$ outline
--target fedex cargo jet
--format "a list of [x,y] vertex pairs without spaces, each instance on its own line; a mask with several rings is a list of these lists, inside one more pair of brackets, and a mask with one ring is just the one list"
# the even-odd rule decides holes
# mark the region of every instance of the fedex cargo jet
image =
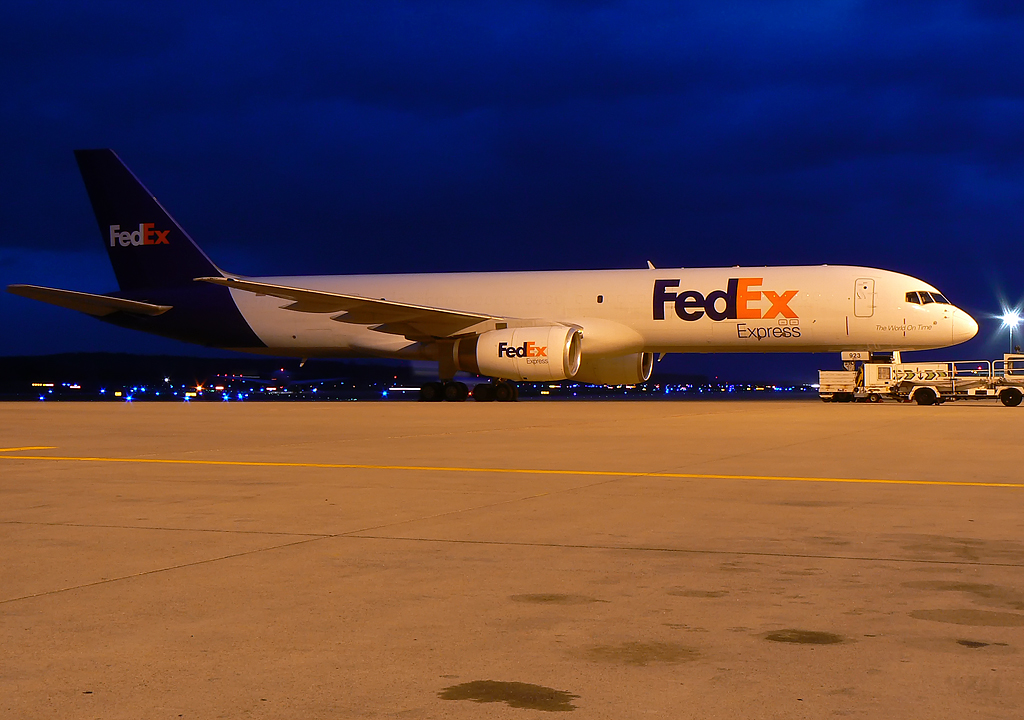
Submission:
[[941,348],[971,339],[979,325],[928,283],[900,273],[864,267],[816,266],[528,272],[276,277],[243,277],[219,269],[112,151],[100,148],[75,153],[120,290],[101,295],[27,285],[10,285],[9,292],[82,312],[117,325],[203,345],[255,353],[300,357],[373,357],[437,361],[440,381],[423,386],[422,399],[465,401],[469,388],[454,378],[460,370],[494,379],[473,389],[475,399],[509,401],[516,397],[514,381],[554,381],[568,379],[597,384],[634,384],[649,379],[655,353],[888,351]]

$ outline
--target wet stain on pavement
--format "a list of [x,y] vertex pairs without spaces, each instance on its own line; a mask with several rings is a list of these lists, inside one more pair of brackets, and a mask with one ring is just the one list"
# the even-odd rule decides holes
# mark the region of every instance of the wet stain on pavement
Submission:
[[937,591],[960,592],[966,593],[993,604],[1016,610],[1024,610],[1024,595],[1010,588],[987,584],[944,581],[911,581],[901,584],[905,587],[916,589]]
[[815,536],[810,539],[815,542],[835,547],[841,547],[850,546],[851,542],[847,540],[830,536]]
[[688,624],[674,623],[663,623],[663,626],[668,627],[673,629],[684,630],[691,632],[698,632],[705,633],[709,631],[705,628],[687,625]]
[[670,590],[666,593],[671,596],[698,598],[718,598],[728,595],[728,591],[724,590]]
[[954,558],[971,561],[997,561],[1018,563],[1024,560],[1024,544],[1016,541],[998,541],[969,538],[928,535],[905,535],[894,537],[903,550],[917,554]]
[[844,642],[844,638],[839,635],[826,632],[791,629],[786,629],[768,633],[764,636],[767,641],[796,644],[826,645],[837,644]]
[[544,594],[522,594],[512,595],[511,599],[516,602],[537,604],[560,605],[577,605],[595,603],[604,603],[608,601],[586,596],[569,594],[557,594],[548,593]]
[[585,656],[591,660],[601,662],[610,662],[636,666],[645,666],[656,663],[663,664],[677,664],[693,660],[698,657],[698,651],[680,644],[659,642],[627,642],[616,645],[605,645],[589,647],[585,652]]
[[446,688],[438,693],[438,698],[446,700],[468,700],[479,703],[505,702],[509,707],[515,708],[553,712],[573,711],[577,708],[571,702],[580,696],[567,692],[528,683],[482,680],[464,683]]
[[962,646],[975,649],[992,646],[999,646],[1006,647],[1008,643],[999,642],[993,643],[963,639],[959,639],[955,642]]
[[916,619],[963,625],[999,627],[1024,627],[1024,614],[970,609],[930,609],[911,611],[910,616]]

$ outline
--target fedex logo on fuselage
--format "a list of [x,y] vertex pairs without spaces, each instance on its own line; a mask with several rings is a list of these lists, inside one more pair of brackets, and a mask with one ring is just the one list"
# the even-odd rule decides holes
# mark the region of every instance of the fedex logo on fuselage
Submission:
[[[677,279],[655,280],[653,291],[653,320],[665,320],[666,303],[673,302],[675,314],[681,319],[687,321],[697,321],[705,315],[713,321],[720,321],[728,319],[767,319],[779,317],[794,318],[799,317],[788,305],[797,294],[798,290],[788,290],[780,294],[774,291],[756,289],[762,284],[763,278],[729,278],[726,289],[713,291],[705,295],[695,290],[676,292],[681,282]],[[750,305],[761,302],[762,296],[771,305],[765,309]]]
[[131,231],[121,231],[120,225],[109,225],[109,236],[110,248],[119,245],[123,247],[145,245],[157,245],[162,244],[169,245],[168,237],[170,230],[156,230],[154,223],[140,223],[137,230]]

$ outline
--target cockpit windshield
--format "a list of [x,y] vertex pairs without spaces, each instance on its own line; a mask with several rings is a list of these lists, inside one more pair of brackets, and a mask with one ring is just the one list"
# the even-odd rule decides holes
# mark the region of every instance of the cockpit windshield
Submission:
[[931,291],[915,291],[906,293],[906,302],[916,304],[920,304],[924,305],[933,303],[946,304],[951,304],[945,296],[940,293]]

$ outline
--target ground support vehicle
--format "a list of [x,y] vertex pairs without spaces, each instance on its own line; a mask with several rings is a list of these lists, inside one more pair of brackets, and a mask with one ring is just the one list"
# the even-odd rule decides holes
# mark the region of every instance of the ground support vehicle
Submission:
[[897,352],[890,358],[866,353],[843,353],[843,354],[846,371],[819,371],[819,396],[825,402],[850,402],[855,401],[880,402],[885,399],[928,405],[960,400],[998,399],[1007,407],[1019,406],[1024,398],[1024,354],[1005,354],[1001,360],[938,362],[902,362]]

